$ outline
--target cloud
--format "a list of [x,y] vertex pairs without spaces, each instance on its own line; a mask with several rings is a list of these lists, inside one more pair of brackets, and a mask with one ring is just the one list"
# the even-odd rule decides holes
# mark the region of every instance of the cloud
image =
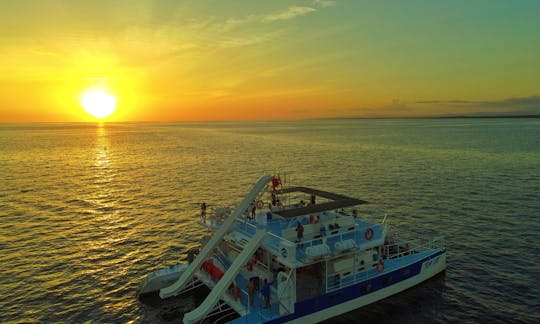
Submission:
[[325,8],[333,6],[336,4],[336,1],[326,0],[314,0],[313,3],[313,4],[322,8]]
[[263,21],[274,22],[272,21],[287,20],[292,19],[301,16],[314,12],[317,9],[310,7],[293,6],[284,11],[272,14],[267,15],[263,17]]
[[365,115],[370,116],[380,117],[391,116],[402,116],[407,115],[411,113],[411,108],[406,103],[399,99],[393,99],[391,103],[387,105],[381,107],[369,109],[370,108],[363,108]]
[[266,42],[277,37],[281,33],[278,31],[272,32],[263,34],[247,36],[237,37],[224,37],[217,41],[218,45],[223,48],[241,47],[244,46],[255,45],[261,43]]
[[528,97],[512,98],[506,99],[501,101],[487,102],[484,104],[493,105],[512,106],[531,107],[531,106],[540,107],[540,96],[532,96]]
[[500,100],[484,101],[476,101],[456,99],[452,100],[435,100],[417,101],[416,104],[422,105],[430,105],[439,107],[439,109],[446,109],[446,112],[473,113],[512,113],[535,114],[540,114],[540,96],[531,96],[527,97],[508,98]]
[[483,101],[457,100],[440,100],[418,101],[415,103],[420,104],[429,104],[452,105],[465,105],[485,107],[501,108],[505,107],[510,108],[521,108],[540,107],[540,96],[532,96],[528,97],[508,98],[507,99],[490,101]]
[[426,101],[418,101],[415,103],[420,104],[464,104],[475,103],[479,103],[479,101],[475,101],[457,100],[448,100],[444,101],[440,100],[428,100]]
[[404,117],[410,116],[415,114],[415,113],[411,106],[407,103],[399,99],[393,99],[390,103],[380,106],[358,106],[354,108],[349,108],[333,109],[332,111],[337,118],[381,118]]
[[225,31],[229,31],[234,29],[238,27],[244,26],[244,25],[256,22],[260,19],[260,15],[259,15],[252,14],[247,16],[239,18],[237,17],[232,17],[227,19],[220,27],[221,28]]

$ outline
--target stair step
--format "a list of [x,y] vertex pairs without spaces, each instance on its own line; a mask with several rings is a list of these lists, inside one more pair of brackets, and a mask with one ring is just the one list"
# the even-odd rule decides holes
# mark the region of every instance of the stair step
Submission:
[[249,243],[249,241],[245,239],[242,239],[239,241],[238,242],[241,247],[245,247],[245,245]]

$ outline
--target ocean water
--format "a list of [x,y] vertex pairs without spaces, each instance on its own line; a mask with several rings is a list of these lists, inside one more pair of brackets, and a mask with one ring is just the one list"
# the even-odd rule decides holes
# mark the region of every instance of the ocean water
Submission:
[[280,122],[70,124],[0,124],[0,322],[180,322],[183,313],[197,302],[197,297],[174,298],[158,303],[144,304],[135,297],[138,284],[149,272],[180,262],[206,232],[196,224],[199,204],[204,201],[211,206],[230,205],[240,201],[257,179],[266,172],[285,171],[290,183],[316,187],[364,199],[371,203],[362,208],[367,216],[378,221],[388,212],[391,225],[411,235],[446,236],[448,266],[445,274],[394,297],[336,318],[330,322],[434,323],[491,322],[540,323],[540,119],[417,119],[413,120],[347,120]]

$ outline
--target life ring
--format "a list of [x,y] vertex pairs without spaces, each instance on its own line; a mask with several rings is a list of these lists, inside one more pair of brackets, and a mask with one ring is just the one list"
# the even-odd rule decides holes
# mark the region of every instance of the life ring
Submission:
[[371,241],[374,235],[374,232],[372,228],[368,228],[367,230],[366,228],[365,235],[365,239],[369,241]]
[[384,270],[384,262],[382,258],[380,258],[379,261],[376,266],[376,269],[378,273],[382,273]]
[[258,209],[262,209],[263,205],[263,201],[262,200],[258,200],[260,201],[257,201],[256,205]]

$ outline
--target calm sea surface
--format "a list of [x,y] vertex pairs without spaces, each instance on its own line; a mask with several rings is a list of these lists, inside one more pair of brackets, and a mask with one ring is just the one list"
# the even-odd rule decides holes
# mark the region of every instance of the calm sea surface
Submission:
[[388,213],[392,225],[407,233],[424,233],[429,236],[445,235],[448,249],[448,267],[445,274],[397,296],[334,319],[341,322],[427,323],[468,322],[540,322],[540,119],[427,119],[423,120],[369,120],[225,123],[136,123],[96,125],[80,124],[0,124],[0,322],[180,322],[183,313],[197,301],[195,297],[169,299],[159,304],[142,304],[136,297],[137,286],[149,272],[174,264],[184,258],[188,249],[197,245],[205,231],[197,225],[198,204],[203,201],[212,206],[229,205],[239,202],[263,172],[287,171],[291,182],[358,197],[370,201],[363,209],[376,221]]

